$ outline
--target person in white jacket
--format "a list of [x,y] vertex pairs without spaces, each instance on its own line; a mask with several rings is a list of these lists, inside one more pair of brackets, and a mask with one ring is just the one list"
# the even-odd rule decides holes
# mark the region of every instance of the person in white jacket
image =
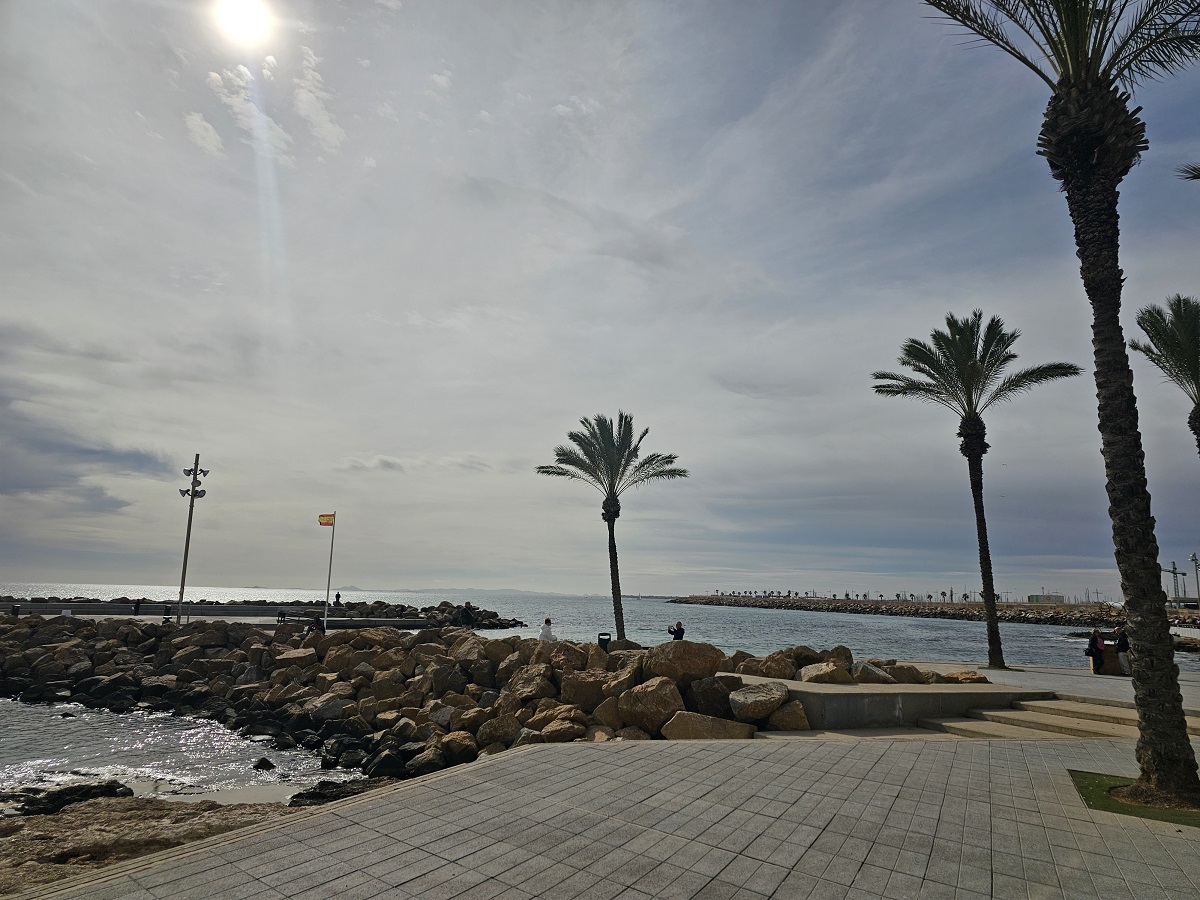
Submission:
[[539,640],[545,642],[554,642],[557,640],[553,634],[552,629],[551,620],[548,616],[541,627],[539,635]]

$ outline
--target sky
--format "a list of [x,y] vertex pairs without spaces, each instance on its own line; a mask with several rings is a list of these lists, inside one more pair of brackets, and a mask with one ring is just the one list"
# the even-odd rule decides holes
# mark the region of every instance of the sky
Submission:
[[[1091,374],[1090,325],[1064,200],[1034,150],[1047,88],[999,51],[977,47],[915,0],[558,2],[554,0],[267,0],[276,27],[254,47],[219,26],[213,3],[178,0],[8,0],[0,5],[0,491],[0,582],[177,583],[189,504],[178,494],[196,452],[210,474],[195,508],[187,582],[213,586],[325,587],[331,535],[316,516],[337,511],[333,582],[368,588],[506,588],[584,594],[609,591],[605,527],[595,489],[534,473],[584,416],[630,412],[649,452],[674,453],[692,476],[628,492],[616,530],[625,593],[670,595],[721,590],[936,593],[980,588],[968,475],[949,410],[872,393],[870,372],[896,369],[900,345],[978,307],[1021,331],[1018,366],[1068,360],[1088,370],[988,410],[985,497],[998,592],[1118,595]],[[1175,178],[1176,166],[1200,160],[1199,70],[1138,89],[1151,147],[1121,187],[1126,336],[1140,306],[1197,292],[1200,187]],[[1178,562],[1195,597],[1189,554],[1199,550],[1200,469],[1184,394],[1139,357],[1132,360],[1162,565]]]

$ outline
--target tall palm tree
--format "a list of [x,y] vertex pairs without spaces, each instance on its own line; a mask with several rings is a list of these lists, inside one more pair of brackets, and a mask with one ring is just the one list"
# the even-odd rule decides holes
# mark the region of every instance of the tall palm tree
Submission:
[[997,615],[992,566],[984,508],[982,456],[989,450],[982,413],[990,406],[1049,381],[1081,374],[1083,370],[1074,364],[1055,362],[1004,374],[1007,367],[1018,358],[1011,348],[1021,334],[1017,329],[1006,333],[1002,319],[994,316],[983,326],[982,311],[976,308],[969,317],[960,319],[948,313],[945,331],[933,330],[930,344],[912,338],[903,343],[898,362],[923,378],[881,371],[872,373],[875,392],[885,396],[909,397],[946,407],[959,416],[960,451],[967,461],[975,516],[987,634],[989,667],[1005,668]]
[[1200,797],[1196,758],[1189,742],[1169,633],[1130,364],[1119,317],[1123,276],[1119,263],[1118,186],[1148,146],[1139,107],[1130,109],[1131,91],[1140,83],[1176,73],[1200,59],[1200,0],[924,0],[929,5],[1024,65],[1045,83],[1050,92],[1037,147],[1066,196],[1085,292],[1091,305],[1098,415],[1115,552],[1132,642],[1133,685],[1139,721],[1138,761],[1141,773],[1132,793],[1149,799],[1159,792]]
[[621,512],[620,496],[625,490],[659,479],[667,480],[688,477],[688,471],[675,465],[677,458],[674,454],[653,453],[639,459],[641,443],[650,430],[646,428],[634,441],[632,416],[619,410],[615,430],[613,421],[601,414],[579,420],[584,430],[568,432],[568,438],[574,446],[560,445],[554,449],[556,464],[537,467],[536,471],[541,474],[583,481],[598,489],[603,495],[602,518],[607,524],[611,585],[618,641],[626,640],[614,526]]
[[1138,311],[1137,322],[1150,342],[1130,341],[1130,347],[1144,354],[1168,379],[1183,389],[1193,404],[1188,423],[1200,451],[1200,303],[1194,298],[1176,294],[1168,299],[1167,310],[1153,304]]

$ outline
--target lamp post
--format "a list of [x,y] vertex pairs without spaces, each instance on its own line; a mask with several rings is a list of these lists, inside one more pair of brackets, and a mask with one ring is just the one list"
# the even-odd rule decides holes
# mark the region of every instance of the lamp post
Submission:
[[182,568],[180,593],[177,608],[176,625],[181,624],[182,616],[182,608],[184,597],[194,506],[195,500],[204,496],[206,491],[200,488],[201,483],[200,476],[208,477],[209,471],[199,468],[200,454],[196,453],[193,468],[183,470],[183,474],[192,478],[188,488],[179,489],[181,496],[189,498],[189,507]]
[[1195,551],[1189,556],[1189,560],[1194,564],[1198,598],[1200,598],[1200,559]]

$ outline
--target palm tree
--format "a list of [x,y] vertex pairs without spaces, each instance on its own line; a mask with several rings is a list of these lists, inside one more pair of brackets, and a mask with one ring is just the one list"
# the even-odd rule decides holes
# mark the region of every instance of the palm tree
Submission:
[[1177,174],[1185,180],[1200,180],[1200,164],[1191,163],[1180,166],[1177,170]]
[[1152,304],[1139,311],[1136,321],[1148,338],[1149,343],[1134,340],[1129,342],[1132,348],[1144,354],[1168,379],[1183,389],[1193,404],[1188,423],[1200,451],[1200,303],[1194,298],[1176,294],[1168,299],[1167,310]]
[[598,489],[603,495],[602,518],[607,524],[611,585],[618,641],[626,640],[614,528],[615,522],[621,512],[620,495],[628,489],[659,479],[667,480],[688,477],[688,471],[675,465],[676,455],[653,453],[639,460],[641,443],[650,430],[646,428],[634,441],[632,416],[619,410],[615,429],[612,421],[600,413],[590,420],[585,417],[580,420],[583,430],[568,432],[568,438],[574,446],[560,445],[554,449],[556,464],[537,467],[536,471],[541,474],[583,481]]
[[1200,796],[1196,759],[1188,738],[1171,645],[1131,370],[1119,317],[1123,276],[1119,263],[1118,185],[1148,147],[1139,107],[1130,109],[1131,92],[1138,84],[1176,73],[1200,59],[1200,0],[925,0],[928,5],[1006,53],[1043,80],[1050,92],[1037,147],[1065,195],[1074,231],[1084,289],[1091,307],[1098,413],[1116,561],[1121,578],[1132,649],[1133,686],[1139,717],[1138,761],[1141,775],[1132,793],[1148,800],[1158,793]]
[[945,331],[933,330],[930,344],[911,338],[903,344],[898,362],[924,378],[881,371],[872,373],[875,392],[885,396],[911,397],[945,407],[959,415],[960,452],[967,459],[971,492],[974,505],[987,634],[989,667],[1005,668],[997,615],[991,558],[984,510],[982,456],[989,450],[982,413],[994,403],[1005,401],[1042,383],[1083,373],[1081,368],[1071,363],[1050,363],[1004,374],[1007,367],[1018,358],[1011,348],[1020,335],[1020,331],[1005,332],[1003,320],[993,315],[984,327],[981,310],[977,309],[966,319],[947,314]]

